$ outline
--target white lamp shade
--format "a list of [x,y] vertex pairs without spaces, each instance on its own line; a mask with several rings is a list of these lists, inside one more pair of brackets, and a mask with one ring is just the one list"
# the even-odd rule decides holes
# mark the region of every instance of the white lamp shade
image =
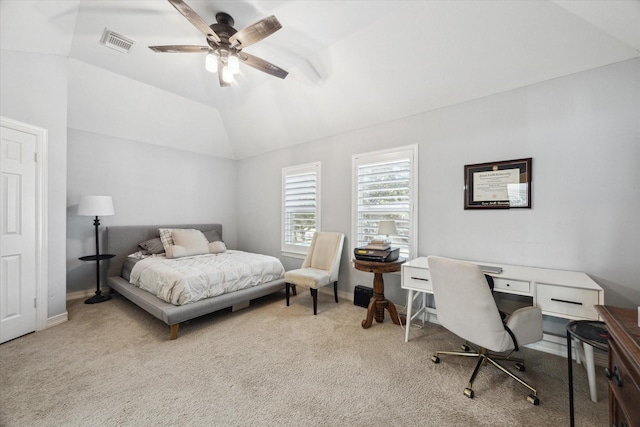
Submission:
[[226,83],[233,83],[234,79],[232,70],[227,66],[222,67],[222,80]]
[[379,226],[378,233],[380,235],[396,235],[398,234],[396,224],[396,222],[392,220],[385,220],[379,222]]
[[78,215],[85,216],[105,216],[114,215],[114,208],[111,196],[101,196],[91,195],[89,196],[83,196],[80,201],[78,209]]
[[228,59],[228,63],[227,65],[232,73],[233,74],[238,74],[239,72],[239,60],[237,56],[231,55],[230,55]]
[[218,63],[218,59],[216,55],[212,53],[210,53],[206,55],[205,66],[206,70],[212,73],[217,73]]

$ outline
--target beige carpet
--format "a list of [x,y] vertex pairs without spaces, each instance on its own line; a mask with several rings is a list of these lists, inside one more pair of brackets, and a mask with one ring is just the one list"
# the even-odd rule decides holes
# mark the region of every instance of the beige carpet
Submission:
[[[469,426],[560,426],[569,424],[566,359],[524,348],[521,354],[527,361],[527,371],[521,375],[537,387],[541,403],[537,408],[526,402],[527,390],[495,369],[483,367],[474,386],[475,398],[471,400],[462,394],[474,365],[473,359],[443,356],[442,364],[433,364],[429,359],[435,349],[456,349],[461,341],[436,324],[411,331],[412,341],[404,344],[404,331],[389,320],[363,331],[360,324],[367,311],[343,299],[336,305],[330,295],[319,294],[319,314],[313,317],[310,296],[305,291],[292,299],[292,305],[286,308],[283,293],[267,297],[238,312],[223,311],[182,324],[178,341],[168,341],[168,327],[121,297],[94,306],[75,301],[68,305],[69,322],[0,345],[0,425],[5,426],[259,426],[371,426],[376,425]],[[598,374],[599,403],[590,402],[584,369],[576,367],[576,426],[607,426],[608,410],[605,375]]]

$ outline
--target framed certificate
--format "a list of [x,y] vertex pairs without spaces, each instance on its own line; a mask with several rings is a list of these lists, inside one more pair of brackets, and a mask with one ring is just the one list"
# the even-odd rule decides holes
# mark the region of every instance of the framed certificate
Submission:
[[464,209],[497,209],[520,208],[531,208],[531,170],[532,158],[520,159],[487,163],[468,165],[464,165]]

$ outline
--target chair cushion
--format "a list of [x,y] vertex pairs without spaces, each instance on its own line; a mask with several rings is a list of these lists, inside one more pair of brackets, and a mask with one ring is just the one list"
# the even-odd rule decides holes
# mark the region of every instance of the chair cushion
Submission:
[[307,267],[330,271],[332,268],[337,256],[337,251],[342,247],[340,245],[342,237],[341,233],[333,232],[320,232],[316,234],[316,238],[311,257],[310,263]]
[[326,271],[314,268],[304,268],[302,269],[298,269],[285,272],[285,282],[292,284],[310,288],[317,288],[328,285],[330,280],[330,275],[328,271]]
[[515,310],[507,321],[507,325],[513,332],[517,340],[519,345],[525,345],[539,341],[543,338],[542,321],[542,315],[540,307],[534,306],[528,306]]

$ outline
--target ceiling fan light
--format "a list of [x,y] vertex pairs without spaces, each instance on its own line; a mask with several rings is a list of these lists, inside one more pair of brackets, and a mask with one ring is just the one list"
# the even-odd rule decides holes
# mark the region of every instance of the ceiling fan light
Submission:
[[231,55],[228,57],[228,61],[227,65],[232,74],[238,74],[240,70],[239,67],[239,60],[237,56]]
[[212,73],[216,73],[217,71],[217,56],[212,53],[210,53],[206,55],[205,66],[206,70]]
[[230,70],[228,66],[224,66],[222,70],[222,80],[226,83],[233,83],[233,74],[231,70]]

